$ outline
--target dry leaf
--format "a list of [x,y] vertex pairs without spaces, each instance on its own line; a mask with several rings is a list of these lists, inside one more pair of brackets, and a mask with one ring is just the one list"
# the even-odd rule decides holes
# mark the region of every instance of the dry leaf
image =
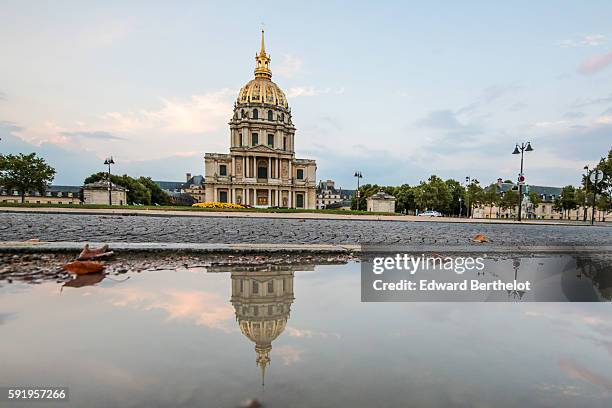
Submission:
[[101,262],[85,261],[74,261],[64,265],[64,269],[68,270],[70,272],[74,273],[78,275],[82,275],[92,273],[100,273],[104,270],[104,266]]
[[113,255],[113,251],[109,251],[109,246],[106,244],[100,248],[94,249],[89,249],[89,244],[85,244],[83,249],[80,254],[77,260],[85,260],[96,259]]
[[476,234],[472,239],[473,241],[482,243],[485,242],[489,242],[489,241],[485,235],[481,234]]

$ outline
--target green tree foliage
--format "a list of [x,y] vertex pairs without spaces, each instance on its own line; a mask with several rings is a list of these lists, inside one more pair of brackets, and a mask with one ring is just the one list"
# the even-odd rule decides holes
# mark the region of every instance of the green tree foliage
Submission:
[[471,215],[473,208],[478,206],[483,203],[483,195],[484,191],[482,187],[480,187],[478,180],[473,180],[468,186],[466,192],[466,197],[468,208],[468,215]]
[[461,206],[465,208],[465,200],[466,192],[463,186],[457,181],[453,179],[449,179],[445,181],[445,182],[450,192],[452,197],[449,210],[449,213],[453,215],[459,215],[460,209],[460,198],[461,200]]
[[403,185],[393,188],[393,194],[396,198],[396,204],[395,211],[399,213],[407,213],[415,210],[415,193],[414,189],[407,184],[403,184]]
[[498,185],[495,183],[490,185],[484,189],[481,196],[481,200],[482,204],[489,206],[489,218],[493,217],[492,216],[492,210],[493,206],[498,206],[501,199],[501,195],[498,191]]
[[529,198],[531,203],[532,203],[534,210],[538,208],[542,201],[542,200],[539,194],[538,195],[535,191],[531,191],[529,194]]
[[[127,202],[131,205],[137,204],[146,205],[168,205],[170,202],[170,197],[164,192],[149,178],[140,177],[138,180],[126,175],[121,176],[117,175],[111,175],[111,182],[127,189]],[[100,181],[108,181],[108,173],[104,172],[100,172],[91,175],[84,180],[84,184]]]
[[576,189],[573,185],[568,185],[563,187],[559,198],[555,200],[555,204],[557,209],[565,212],[567,217],[569,217],[569,211],[577,208],[579,204],[576,199]]
[[33,190],[43,194],[48,186],[53,180],[55,175],[55,169],[48,165],[43,158],[37,157],[35,153],[26,155],[22,154],[14,155],[0,155],[0,184],[8,189],[13,189],[18,191],[21,197],[21,202],[24,203],[26,193]]
[[509,190],[504,192],[501,197],[499,201],[499,205],[503,210],[514,209],[518,205],[519,195],[516,190]]
[[452,194],[447,184],[442,179],[435,175],[431,175],[427,182],[421,182],[415,189],[415,200],[416,206],[420,211],[429,210],[435,210],[444,213],[448,213],[450,210],[452,199],[453,199]]

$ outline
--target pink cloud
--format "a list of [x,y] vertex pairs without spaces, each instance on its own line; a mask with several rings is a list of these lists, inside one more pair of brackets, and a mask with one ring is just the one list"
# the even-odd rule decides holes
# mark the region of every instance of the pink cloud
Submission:
[[608,391],[612,391],[612,381],[608,378],[602,375],[596,373],[577,363],[567,359],[562,359],[559,363],[561,370],[566,373],[569,377],[587,382],[594,385],[602,387]]
[[604,54],[596,55],[582,62],[578,68],[578,72],[584,75],[589,75],[597,72],[603,69],[612,64],[612,52]]

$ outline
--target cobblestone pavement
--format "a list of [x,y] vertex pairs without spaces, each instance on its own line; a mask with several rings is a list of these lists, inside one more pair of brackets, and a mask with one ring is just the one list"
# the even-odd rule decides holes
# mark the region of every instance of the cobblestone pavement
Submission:
[[529,245],[612,245],[612,227],[497,224],[478,224],[431,222],[368,221],[350,220],[310,220],[246,218],[121,216],[60,214],[26,214],[6,213],[0,215],[0,241],[18,241],[37,238],[43,241],[149,242],[230,243],[284,243],[299,244],[303,243],[354,244],[374,243],[395,244],[431,244],[462,245],[471,244],[471,237],[479,233],[485,234],[494,246]]

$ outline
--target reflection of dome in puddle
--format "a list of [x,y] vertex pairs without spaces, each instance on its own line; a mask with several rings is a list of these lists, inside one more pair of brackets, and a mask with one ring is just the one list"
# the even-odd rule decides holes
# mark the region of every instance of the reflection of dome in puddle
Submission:
[[261,369],[263,386],[266,367],[270,364],[270,352],[272,348],[272,343],[284,330],[290,315],[290,309],[294,299],[293,292],[293,282],[294,272],[290,270],[268,270],[231,271],[232,289],[231,302],[234,308],[241,332],[255,343],[256,363]]

